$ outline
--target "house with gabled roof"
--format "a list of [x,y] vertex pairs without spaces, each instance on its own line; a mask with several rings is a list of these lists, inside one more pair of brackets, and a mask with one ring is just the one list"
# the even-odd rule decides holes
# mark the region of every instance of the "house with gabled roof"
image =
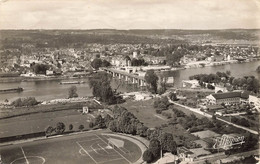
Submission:
[[248,102],[248,100],[250,92],[248,91],[232,91],[234,92],[217,93],[211,94],[208,96],[206,98],[210,105],[211,104],[223,104],[221,103],[228,104],[234,104],[244,102]]

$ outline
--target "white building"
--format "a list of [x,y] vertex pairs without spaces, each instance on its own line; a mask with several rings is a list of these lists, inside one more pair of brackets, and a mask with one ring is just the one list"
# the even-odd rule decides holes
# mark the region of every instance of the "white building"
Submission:
[[46,75],[49,76],[54,75],[54,71],[52,70],[46,70]]
[[36,74],[29,72],[30,73],[22,74],[19,76],[26,77],[36,77]]
[[249,103],[253,103],[254,104],[256,109],[259,111],[260,111],[260,98],[256,96],[250,95],[249,96]]
[[182,83],[183,87],[186,88],[190,88],[195,89],[196,88],[200,88],[200,86],[198,80],[194,80],[196,79],[192,80],[183,80]]
[[133,58],[138,58],[138,54],[135,50],[133,53]]

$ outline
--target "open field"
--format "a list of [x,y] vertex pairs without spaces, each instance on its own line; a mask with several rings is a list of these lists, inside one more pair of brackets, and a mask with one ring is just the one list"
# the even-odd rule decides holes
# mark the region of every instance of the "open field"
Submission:
[[94,116],[89,114],[87,115],[83,115],[79,112],[76,110],[65,110],[63,111],[59,111],[44,113],[39,113],[27,115],[0,120],[0,138],[10,136],[14,136],[31,133],[35,133],[45,131],[45,129],[48,125],[53,126],[55,126],[57,122],[62,122],[64,123],[66,127],[66,132],[68,129],[70,123],[74,126],[73,130],[78,130],[79,125],[84,125],[85,129],[88,129],[88,125],[90,120],[94,118]]
[[142,122],[148,127],[151,128],[167,123],[167,119],[163,117],[165,116],[159,115],[161,117],[158,117],[158,115],[155,111],[154,107],[153,106],[153,99],[149,100],[143,101],[138,101],[128,100],[124,103],[119,105],[124,107],[129,110],[128,111],[132,113]]
[[57,111],[65,110],[78,109],[82,109],[83,106],[88,106],[95,109],[96,108],[100,108],[100,105],[95,102],[91,100],[90,101],[84,102],[78,102],[60,103],[56,104],[38,105],[30,107],[28,107],[4,108],[6,107],[0,108],[0,119],[4,118],[8,118],[18,116],[31,114],[43,112],[42,113]]
[[[119,105],[123,106],[128,109],[128,111],[132,112],[137,118],[147,126],[150,128],[153,127],[159,127],[164,124],[168,124],[169,119],[160,114],[157,114],[153,106],[153,99],[149,100],[143,101],[135,101],[129,100],[123,104]],[[177,124],[175,125],[169,125],[161,129],[165,132],[172,133],[174,137],[174,139],[177,143],[184,144],[183,141],[184,137],[185,138],[185,142],[190,142],[198,139],[198,138],[186,131],[181,125]],[[185,109],[187,111],[183,111],[187,114],[191,114],[192,112],[188,110]],[[169,112],[173,114],[172,109],[168,109]],[[204,116],[198,115],[202,118]],[[182,110],[184,110],[183,109],[179,109]]]
[[[41,164],[45,163],[52,164],[68,164],[75,163],[82,164],[80,163],[95,164],[120,164],[133,163],[137,161],[141,156],[141,149],[137,145],[130,141],[117,137],[113,137],[106,135],[101,135],[101,131],[95,131],[97,132],[92,132],[81,134],[46,139],[32,142],[19,144],[0,147],[0,152],[2,159],[3,163],[17,164],[20,163],[37,163]],[[122,147],[113,147],[108,144],[108,140],[112,138],[124,143]]]

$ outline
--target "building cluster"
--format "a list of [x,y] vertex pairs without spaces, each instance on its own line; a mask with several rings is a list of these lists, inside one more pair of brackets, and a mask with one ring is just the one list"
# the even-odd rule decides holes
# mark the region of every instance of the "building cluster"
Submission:
[[17,49],[13,48],[1,50],[0,53],[0,61],[1,65],[0,72],[4,73],[17,72],[15,73],[25,74],[32,73],[31,66],[34,64],[44,64],[50,66],[46,73],[48,75],[56,75],[65,74],[68,72],[78,72],[91,70],[90,65],[95,58],[99,58],[103,60],[107,60],[113,66],[119,67],[124,66],[158,65],[165,65],[167,62],[167,54],[175,55],[175,51],[181,52],[180,64],[187,68],[201,66],[219,64],[223,62],[235,62],[238,60],[246,60],[258,57],[259,53],[257,47],[249,47],[221,46],[208,46],[204,47],[200,45],[190,45],[180,46],[176,48],[170,48],[171,46],[166,44],[160,45],[162,44],[88,44],[83,48],[36,48],[35,46],[28,44],[23,44],[21,49]]
[[229,45],[230,46],[227,45],[223,46],[218,46],[203,48],[202,50],[198,49],[194,50],[187,50],[186,52],[180,60],[180,64],[185,66],[189,68],[190,67],[195,67],[211,65],[216,65],[226,63],[230,63],[240,61],[245,61],[254,59],[260,57],[259,52],[257,47],[246,46],[240,47],[233,46]]
[[1,62],[0,72],[6,73],[13,72],[18,72],[24,74],[31,72],[30,68],[32,64],[45,64],[51,66],[47,73],[51,74],[58,69],[63,73],[74,71],[82,71],[89,70],[90,63],[97,57],[108,61],[115,66],[131,66],[131,59],[141,59],[145,60],[149,64],[160,64],[165,62],[165,57],[151,57],[148,53],[148,49],[151,50],[160,49],[161,46],[156,44],[111,44],[107,45],[97,44],[89,44],[83,48],[35,48],[35,46],[31,46],[27,44],[23,44],[22,49],[16,49],[14,48],[10,49],[0,50],[0,64]]

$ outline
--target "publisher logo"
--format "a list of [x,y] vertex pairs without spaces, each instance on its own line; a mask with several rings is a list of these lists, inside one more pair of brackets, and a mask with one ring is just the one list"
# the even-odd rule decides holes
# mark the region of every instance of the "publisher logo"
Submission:
[[218,149],[222,148],[225,149],[229,149],[233,147],[235,145],[243,145],[241,144],[245,143],[244,138],[244,136],[239,137],[235,137],[224,134],[225,135],[221,135],[223,136],[217,138],[216,141],[216,142],[213,146],[214,149]]

